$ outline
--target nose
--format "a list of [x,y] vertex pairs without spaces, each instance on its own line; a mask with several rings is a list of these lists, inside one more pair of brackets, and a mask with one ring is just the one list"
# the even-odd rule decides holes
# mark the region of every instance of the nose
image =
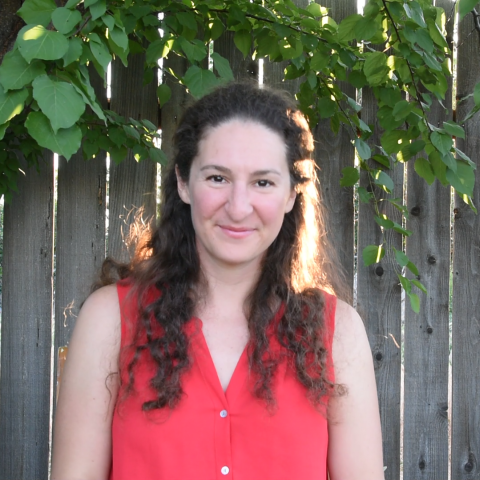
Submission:
[[238,222],[244,219],[253,211],[253,207],[251,201],[247,185],[237,183],[232,185],[231,188],[230,193],[225,206],[225,209],[232,220]]

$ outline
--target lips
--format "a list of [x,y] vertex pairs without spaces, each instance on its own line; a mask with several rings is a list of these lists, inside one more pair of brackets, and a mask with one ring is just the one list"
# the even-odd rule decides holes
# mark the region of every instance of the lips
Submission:
[[242,239],[240,238],[245,238],[252,234],[255,230],[255,229],[247,227],[238,227],[227,225],[218,225],[221,231],[227,236],[231,238]]

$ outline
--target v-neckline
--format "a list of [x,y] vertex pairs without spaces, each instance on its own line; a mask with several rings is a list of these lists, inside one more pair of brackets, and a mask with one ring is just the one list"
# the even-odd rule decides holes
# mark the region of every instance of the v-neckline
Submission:
[[205,352],[206,361],[213,377],[215,378],[215,384],[218,391],[222,393],[226,400],[230,396],[232,391],[239,380],[236,379],[240,375],[239,371],[242,365],[246,360],[248,341],[238,359],[225,391],[223,388],[216,367],[203,331],[203,323],[201,319],[197,317],[195,317],[192,319],[197,326],[196,331],[198,335],[202,348]]

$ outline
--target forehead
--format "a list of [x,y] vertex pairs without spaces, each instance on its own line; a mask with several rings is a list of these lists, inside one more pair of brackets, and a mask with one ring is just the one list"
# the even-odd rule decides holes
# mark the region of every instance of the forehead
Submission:
[[251,120],[233,119],[207,131],[199,143],[197,156],[192,166],[201,167],[206,164],[213,162],[228,166],[258,167],[273,166],[288,170],[286,151],[286,144],[280,135],[276,132],[262,124]]

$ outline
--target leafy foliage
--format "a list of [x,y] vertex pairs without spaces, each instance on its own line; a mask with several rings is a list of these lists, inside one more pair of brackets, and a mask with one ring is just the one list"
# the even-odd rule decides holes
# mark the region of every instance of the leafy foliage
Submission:
[[[329,15],[328,9],[314,2],[302,9],[290,0],[81,0],[69,0],[59,8],[53,0],[26,0],[18,12],[27,25],[19,32],[14,49],[6,55],[0,70],[0,192],[8,199],[15,188],[20,154],[31,164],[35,164],[44,147],[68,158],[81,148],[86,159],[94,157],[100,149],[108,151],[115,162],[121,162],[131,148],[139,161],[148,158],[164,164],[165,154],[156,148],[157,127],[149,122],[126,119],[99,104],[89,78],[93,68],[104,79],[111,59],[118,57],[126,66],[132,54],[145,53],[146,79],[154,80],[151,73],[161,59],[173,56],[184,57],[189,64],[186,72],[164,71],[197,98],[221,83],[234,79],[229,62],[215,51],[215,41],[226,31],[232,32],[235,45],[244,56],[266,57],[273,62],[288,61],[284,79],[302,78],[296,97],[311,126],[315,126],[321,119],[329,119],[332,130],[337,133],[342,123],[350,129],[362,169],[368,174],[371,183],[390,195],[394,187],[390,172],[398,162],[410,161],[422,150],[426,155],[415,160],[415,171],[430,184],[436,179],[444,185],[452,185],[471,206],[475,164],[454,146],[453,137],[464,137],[463,122],[445,122],[441,128],[428,123],[428,113],[434,103],[443,101],[447,90],[450,52],[445,36],[445,12],[428,0],[369,0],[362,14],[351,15],[337,24]],[[378,122],[382,129],[379,146],[369,142],[373,128],[360,119],[361,106],[340,89],[338,80],[349,82],[354,88],[371,88],[378,103]],[[411,233],[380,212],[374,192],[361,187],[358,191],[361,201],[375,204],[375,219],[383,231],[391,229],[407,236]],[[368,246],[363,255],[367,264],[378,262],[385,252],[384,246]],[[400,275],[400,281],[416,307],[417,301],[411,285],[423,289],[420,283]],[[343,171],[342,186],[350,186],[358,182],[359,174],[352,166]],[[165,82],[156,89],[161,107],[171,99],[171,88]],[[477,0],[459,0],[458,6],[461,18],[476,6]],[[480,88],[478,84],[473,95],[475,106],[467,119],[480,110]],[[397,252],[398,267],[416,270],[409,260]],[[387,197],[388,201],[407,214],[401,201]],[[207,58],[214,67],[209,70]]]

